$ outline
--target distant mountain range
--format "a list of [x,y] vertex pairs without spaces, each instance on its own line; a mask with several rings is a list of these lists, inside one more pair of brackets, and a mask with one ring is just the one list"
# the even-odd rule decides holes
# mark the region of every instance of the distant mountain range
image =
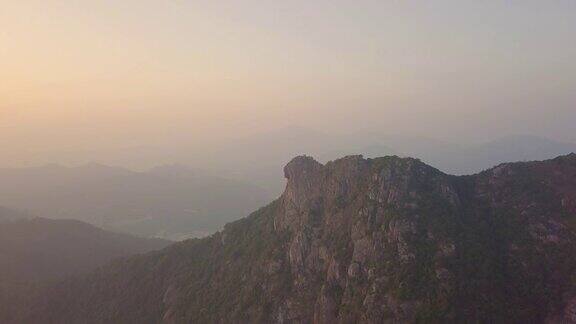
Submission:
[[120,260],[87,275],[43,287],[15,303],[4,304],[5,309],[0,315],[8,323],[367,323],[576,323],[576,153],[545,161],[505,163],[471,176],[448,175],[415,159],[392,156],[372,159],[350,156],[323,164],[306,155],[295,158],[283,168],[288,186],[279,198],[244,219],[226,225],[224,230],[206,238],[179,242],[160,251]]
[[557,141],[535,136],[522,135],[505,137],[486,143],[466,146],[419,137],[395,136],[372,132],[363,132],[341,135],[331,135],[300,127],[292,127],[256,136],[244,137],[218,144],[189,160],[182,156],[183,161],[195,166],[194,168],[178,164],[162,166],[141,172],[98,164],[90,164],[78,167],[66,167],[55,165],[34,168],[12,169],[0,169],[0,205],[23,210],[50,218],[65,218],[82,220],[103,228],[149,237],[161,237],[174,240],[204,236],[218,230],[227,222],[237,219],[281,194],[286,184],[280,169],[292,156],[305,154],[316,157],[320,162],[327,162],[341,156],[361,154],[368,158],[388,155],[411,156],[437,167],[442,171],[458,175],[475,173],[506,161],[525,161],[546,159],[576,151],[576,144]]
[[78,219],[111,230],[125,232],[148,237],[160,237],[176,240],[190,237],[207,235],[217,230],[227,222],[240,218],[272,198],[270,194],[256,186],[241,181],[200,174],[189,168],[176,165],[163,166],[144,172],[136,172],[125,169],[96,164],[77,167],[66,167],[55,165],[33,168],[9,169],[0,169],[0,205],[22,210],[51,219]]

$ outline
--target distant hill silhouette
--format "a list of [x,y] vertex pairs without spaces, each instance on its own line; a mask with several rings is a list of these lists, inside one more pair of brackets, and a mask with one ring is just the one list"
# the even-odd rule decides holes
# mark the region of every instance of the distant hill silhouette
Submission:
[[56,220],[34,217],[34,218],[14,220],[9,222],[0,223],[0,282],[14,282],[52,280],[63,278],[70,275],[88,272],[116,258],[160,249],[172,243],[166,240],[141,238],[123,234],[109,232],[83,222],[74,220]]
[[375,132],[360,132],[349,134],[331,135],[301,127],[289,127],[267,133],[244,137],[215,145],[197,158],[194,168],[177,164],[160,166],[145,172],[136,172],[125,169],[94,164],[71,168],[54,165],[36,168],[12,169],[0,169],[0,205],[25,210],[51,218],[67,218],[83,220],[101,227],[149,237],[154,236],[177,240],[188,237],[200,237],[217,230],[227,222],[238,219],[281,193],[286,184],[280,169],[292,156],[306,154],[325,162],[340,156],[361,154],[368,158],[387,155],[412,156],[437,167],[444,172],[459,175],[475,173],[506,161],[525,161],[546,159],[576,151],[576,144],[557,141],[530,135],[507,136],[490,142],[466,146],[416,136],[396,136]]
[[205,175],[185,167],[176,165],[163,166],[144,172],[136,172],[125,169],[96,164],[77,167],[66,167],[55,165],[33,168],[9,169],[0,169],[0,204],[11,208],[25,210],[31,213],[54,219],[78,219],[108,229],[130,233],[142,236],[178,239],[194,236],[202,236],[216,231],[227,222],[237,219],[250,212],[271,199],[271,195],[256,186],[240,181]]
[[51,220],[11,211],[0,207],[0,216],[9,216],[0,221],[0,323],[5,323],[19,307],[25,310],[28,306],[25,300],[33,296],[38,287],[73,276],[85,274],[98,268],[115,259],[141,253],[162,249],[172,242],[159,239],[147,239],[105,231],[83,222],[72,220]]

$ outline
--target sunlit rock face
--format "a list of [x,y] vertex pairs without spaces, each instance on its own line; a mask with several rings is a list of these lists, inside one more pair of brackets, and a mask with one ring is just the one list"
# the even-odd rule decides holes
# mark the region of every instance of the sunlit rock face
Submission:
[[547,161],[504,164],[476,175],[459,177],[447,175],[417,160],[392,157],[365,159],[360,156],[349,156],[323,165],[306,156],[295,157],[284,169],[287,180],[286,190],[280,198],[245,219],[227,225],[223,231],[205,239],[184,242],[154,254],[123,261],[103,269],[89,278],[66,282],[41,294],[23,317],[27,323],[67,322],[89,318],[93,322],[234,323],[386,323],[437,322],[576,323],[576,154]]

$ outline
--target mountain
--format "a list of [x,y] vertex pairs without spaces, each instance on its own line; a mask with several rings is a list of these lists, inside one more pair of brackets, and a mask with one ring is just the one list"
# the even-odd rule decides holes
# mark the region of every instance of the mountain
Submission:
[[18,211],[3,207],[0,206],[0,223],[10,222],[23,219],[27,219],[31,217],[33,217],[32,216],[24,212]]
[[78,167],[66,167],[55,165],[33,168],[11,169],[0,169],[0,205],[24,210],[53,219],[75,219],[87,222],[109,230],[125,232],[140,236],[161,237],[176,240],[189,237],[202,236],[215,232],[227,222],[238,219],[270,200],[272,196],[256,186],[237,180],[230,180],[210,175],[183,166],[169,165],[142,172],[96,164],[90,164]]
[[462,144],[460,139],[444,141],[424,137],[388,134],[383,131],[361,131],[352,133],[330,134],[295,126],[239,139],[235,141],[216,144],[212,153],[201,155],[194,165],[211,167],[236,178],[256,184],[274,194],[281,194],[285,184],[282,178],[281,167],[296,155],[309,155],[316,156],[322,162],[330,161],[341,156],[361,154],[366,157],[374,157],[392,155],[417,158],[447,173],[460,175],[477,173],[500,163],[512,161],[542,160],[576,151],[576,143],[563,142],[532,135],[512,135],[499,138],[483,143],[472,143]]
[[358,146],[361,148],[351,149],[342,149],[324,152],[318,157],[319,161],[323,161],[325,162],[337,159],[338,157],[352,155],[362,155],[369,158],[373,158],[381,156],[398,155],[399,153],[398,151],[388,146],[379,144],[375,144],[367,146]]
[[506,163],[472,176],[448,175],[415,159],[392,157],[369,159],[353,156],[322,164],[307,156],[296,157],[284,168],[287,184],[285,191],[278,199],[244,219],[226,225],[224,230],[206,238],[188,240],[158,251],[117,261],[85,277],[67,280],[40,291],[14,321],[26,323],[409,323],[417,322],[434,323],[576,323],[576,157],[576,153],[541,162]]
[[116,258],[163,248],[169,245],[170,241],[140,238],[118,233],[108,232],[83,222],[72,220],[53,220],[36,217],[28,219],[22,219],[0,224],[0,281],[4,282],[8,281],[12,282],[35,281],[60,279],[70,275],[88,272]]
[[[73,220],[52,220],[11,212],[10,215],[16,215],[10,221],[0,222],[0,323],[6,322],[13,316],[13,312],[20,306],[26,309],[26,300],[36,289],[53,281],[61,280],[70,276],[85,274],[117,258],[162,249],[172,242],[158,239],[147,239],[109,232],[100,229],[82,222]],[[0,215],[4,215],[5,209],[0,207]]]

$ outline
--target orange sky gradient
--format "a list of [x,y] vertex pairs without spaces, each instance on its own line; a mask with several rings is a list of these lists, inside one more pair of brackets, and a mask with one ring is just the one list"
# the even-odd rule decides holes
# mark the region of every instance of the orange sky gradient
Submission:
[[[576,4],[572,1],[439,1],[432,3],[389,1],[295,1],[287,3],[254,0],[240,1],[69,1],[3,0],[0,13],[0,144],[4,149],[2,166],[52,162],[77,163],[106,159],[107,152],[141,146],[185,143],[184,147],[200,151],[216,142],[296,124],[328,132],[346,132],[361,129],[377,129],[392,133],[407,133],[444,139],[477,141],[513,133],[530,133],[576,142],[572,127],[576,119]],[[144,161],[150,165],[162,161]]]

